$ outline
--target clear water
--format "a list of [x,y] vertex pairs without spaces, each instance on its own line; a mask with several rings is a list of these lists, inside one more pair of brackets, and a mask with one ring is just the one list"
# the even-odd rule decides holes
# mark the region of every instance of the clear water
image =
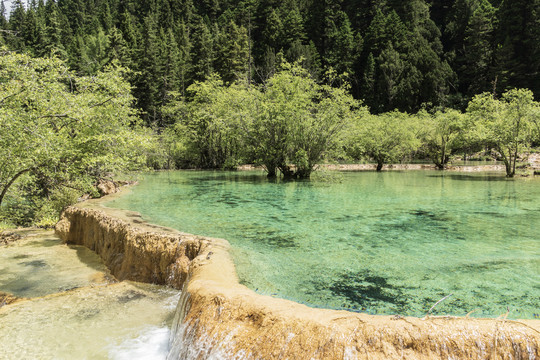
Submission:
[[39,237],[33,237],[15,242],[8,246],[0,248],[0,291],[13,294],[18,297],[37,297],[57,293],[76,288],[96,284],[107,283],[108,271],[98,255],[83,246],[69,246],[63,245],[61,240],[52,234]]
[[169,350],[169,332],[179,295],[178,291],[159,286],[129,282],[115,283],[99,256],[84,247],[63,245],[57,237],[49,233],[15,242],[7,246],[0,247],[0,291],[31,299],[0,308],[0,359],[165,359]]
[[453,294],[434,308],[433,314],[464,315],[474,310],[473,316],[496,317],[509,311],[509,318],[538,318],[540,310],[540,180],[508,180],[501,174],[470,174],[430,171],[377,173],[373,172],[343,173],[342,183],[268,181],[262,172],[171,172],[150,174],[130,193],[109,203],[109,206],[139,211],[149,221],[197,234],[225,238],[233,244],[233,255],[241,282],[260,293],[294,300],[314,306],[384,314],[424,315],[441,298]]
[[14,304],[0,308],[0,359],[127,359],[165,359],[167,355],[170,327],[178,297],[177,291],[145,284],[124,282],[105,286],[98,286],[78,289],[74,291]]

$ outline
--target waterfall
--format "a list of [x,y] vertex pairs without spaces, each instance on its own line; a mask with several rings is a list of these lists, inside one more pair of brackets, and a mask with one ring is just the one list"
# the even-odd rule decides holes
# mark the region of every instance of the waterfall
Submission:
[[203,333],[201,337],[201,327],[204,328],[200,323],[198,319],[189,324],[184,322],[187,314],[190,308],[190,295],[187,289],[190,279],[189,275],[182,288],[180,298],[177,305],[170,333],[169,344],[169,351],[166,360],[194,360],[202,358],[212,360],[248,359],[249,357],[242,351],[234,355],[227,345],[231,344],[235,331],[231,331],[228,335],[221,339],[206,335]]
[[187,290],[187,286],[191,277],[189,275],[182,287],[181,292],[180,298],[176,307],[175,314],[171,328],[169,342],[169,353],[166,360],[179,359],[180,353],[185,345],[182,340],[183,339],[184,327],[183,322],[187,313],[189,310],[189,302],[190,296]]

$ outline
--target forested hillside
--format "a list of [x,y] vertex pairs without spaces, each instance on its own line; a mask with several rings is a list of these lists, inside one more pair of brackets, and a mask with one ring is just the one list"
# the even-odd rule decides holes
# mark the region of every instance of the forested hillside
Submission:
[[171,92],[183,94],[189,85],[216,72],[226,83],[242,78],[251,83],[264,83],[274,74],[280,62],[299,62],[321,83],[338,85],[349,83],[354,97],[363,100],[375,114],[396,109],[408,112],[440,106],[464,109],[473,95],[486,91],[499,95],[511,88],[530,88],[538,99],[540,91],[540,0],[277,0],[155,0],[147,1],[125,0],[33,0],[28,4],[15,0],[8,15],[4,6],[0,22],[1,40],[9,49],[27,52],[34,56],[48,56],[54,53],[81,75],[95,74],[115,60],[132,71],[129,76],[137,103],[147,124],[154,127],[165,127],[167,120],[162,115],[162,107],[168,103]]

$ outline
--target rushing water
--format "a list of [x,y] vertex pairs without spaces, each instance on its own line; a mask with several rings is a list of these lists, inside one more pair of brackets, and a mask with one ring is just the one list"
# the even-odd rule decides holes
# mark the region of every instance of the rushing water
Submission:
[[540,312],[540,180],[508,180],[501,174],[477,174],[428,171],[406,172],[372,172],[344,173],[342,182],[329,184],[311,181],[284,182],[267,180],[262,172],[171,172],[150,174],[129,194],[110,202],[109,206],[138,211],[149,221],[197,234],[225,238],[233,244],[233,255],[241,281],[257,292],[286,298],[316,306],[384,314],[424,315],[440,298],[453,294],[434,308],[433,314],[464,315],[475,310],[472,316],[495,317],[510,311],[509,318],[536,318]]
[[59,239],[50,234],[18,241],[8,246],[0,247],[0,291],[31,299],[0,308],[0,359],[165,359],[169,349],[169,330],[179,296],[178,291],[159,286],[129,282],[116,283],[98,256],[84,247],[63,245]]

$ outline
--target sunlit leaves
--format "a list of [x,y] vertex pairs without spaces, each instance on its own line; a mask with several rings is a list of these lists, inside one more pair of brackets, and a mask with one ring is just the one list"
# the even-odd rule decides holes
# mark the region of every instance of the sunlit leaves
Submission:
[[515,89],[505,92],[501,99],[495,99],[491,94],[486,93],[475,96],[469,105],[467,110],[471,117],[471,126],[477,139],[494,148],[502,158],[506,166],[507,176],[512,177],[515,173],[517,157],[530,143],[534,135],[538,104],[534,102],[532,91],[524,89]]
[[79,77],[70,72],[62,61],[57,59],[31,58],[27,56],[2,50],[0,57],[0,127],[2,131],[0,148],[0,203],[9,188],[23,173],[38,173],[43,178],[50,178],[52,186],[63,186],[77,179],[86,179],[88,185],[97,177],[105,176],[111,172],[137,167],[143,159],[137,148],[143,149],[143,135],[130,129],[137,123],[132,105],[133,99],[130,86],[122,79],[124,69],[112,67],[94,76]]

